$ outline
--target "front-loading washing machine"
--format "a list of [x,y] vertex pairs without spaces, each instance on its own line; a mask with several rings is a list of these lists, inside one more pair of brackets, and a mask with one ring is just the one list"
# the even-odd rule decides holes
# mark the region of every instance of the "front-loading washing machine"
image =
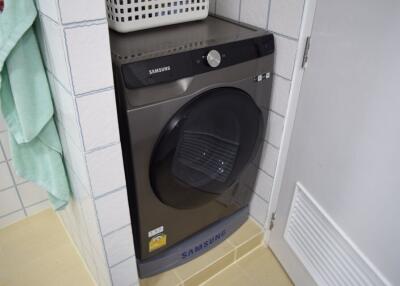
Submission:
[[110,35],[122,147],[123,151],[128,194],[139,274],[142,278],[156,274],[191,260],[219,244],[244,223],[248,217],[249,207],[264,137],[271,91],[274,44],[273,36],[266,31],[220,18],[210,16],[206,20],[125,34],[110,31]]

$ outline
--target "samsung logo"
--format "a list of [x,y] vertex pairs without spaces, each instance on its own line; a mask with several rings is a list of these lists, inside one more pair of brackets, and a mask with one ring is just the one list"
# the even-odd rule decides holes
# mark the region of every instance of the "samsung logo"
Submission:
[[149,74],[151,75],[164,72],[172,70],[171,69],[171,67],[169,66],[166,66],[162,67],[149,70]]
[[219,241],[224,238],[226,234],[226,230],[224,230],[216,234],[208,239],[189,249],[182,252],[181,257],[183,259],[189,258],[197,253],[205,250],[215,243]]

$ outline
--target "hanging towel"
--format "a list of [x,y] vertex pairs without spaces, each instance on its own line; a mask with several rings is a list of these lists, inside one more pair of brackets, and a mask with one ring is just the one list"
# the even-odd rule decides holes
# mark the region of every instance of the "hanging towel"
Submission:
[[9,129],[13,163],[18,175],[36,183],[48,192],[49,199],[55,209],[59,210],[65,207],[70,199],[70,191],[67,177],[62,158],[62,149],[54,121],[53,116],[54,111],[49,87],[36,38],[32,26],[37,14],[33,0],[7,0],[5,4],[4,10],[0,15],[0,109],[4,117]]

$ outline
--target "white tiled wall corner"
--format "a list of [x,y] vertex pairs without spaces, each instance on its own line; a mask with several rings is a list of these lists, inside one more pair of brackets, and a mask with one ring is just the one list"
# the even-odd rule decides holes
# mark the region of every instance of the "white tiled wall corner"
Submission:
[[119,134],[117,113],[114,93],[113,89],[96,93],[76,98],[79,115],[80,125],[82,129],[85,149],[89,150],[119,141]]
[[136,285],[137,281],[138,282],[137,278],[137,274],[136,259],[133,257],[111,268],[111,273],[113,284],[113,286],[131,286]]
[[3,217],[0,217],[0,229],[1,229],[10,225],[26,217],[25,216],[23,209],[19,211],[15,212]]
[[47,200],[40,203],[33,205],[29,207],[25,208],[28,216],[30,216],[38,213],[46,209],[51,208],[51,206],[48,200]]
[[[269,0],[241,0],[240,21],[249,24],[262,28],[266,29],[267,27],[268,18]],[[225,2],[230,2],[229,0]]]
[[264,225],[266,218],[268,210],[268,203],[266,202],[262,199],[256,194],[254,194],[250,203],[250,214],[252,218],[253,218],[262,225]]
[[111,193],[95,200],[98,217],[102,234],[106,235],[113,231],[130,224],[130,218],[128,202],[127,196],[126,189],[122,189]]
[[273,177],[275,174],[276,167],[279,153],[279,150],[267,143],[265,143],[264,146],[263,150],[260,164],[260,168],[268,174]]
[[270,16],[268,26],[269,30],[297,39],[299,36],[305,0],[271,0],[270,12]]
[[83,145],[81,133],[77,116],[77,112],[75,106],[75,99],[73,95],[62,86],[58,80],[54,78],[52,74],[48,73],[48,78],[51,82],[53,101],[55,106],[56,118],[57,125],[61,125],[72,140],[79,147],[83,150]]
[[296,54],[297,48],[297,41],[290,39],[275,34],[275,73],[287,79],[291,80],[293,72]]
[[267,141],[273,145],[278,148],[280,147],[283,131],[284,125],[284,117],[281,116],[274,112],[269,112],[269,114],[265,139]]
[[134,255],[135,253],[133,241],[132,230],[131,226],[126,226],[128,227],[123,228],[112,233],[104,237],[104,241],[108,260],[109,265],[112,266]]
[[72,79],[75,95],[106,88],[113,86],[113,78],[111,60],[111,55],[109,45],[108,28],[107,21],[100,24],[94,24],[65,28],[65,33],[68,52],[68,57],[71,68]]
[[121,148],[120,144],[116,144],[106,148],[87,154],[87,164],[90,177],[93,195],[97,197],[111,191],[125,186],[125,179],[123,162]]
[[89,235],[90,245],[90,249],[86,249],[90,253],[90,257],[86,258],[92,262],[91,268],[95,268],[97,278],[96,282],[100,285],[110,285],[111,278],[109,274],[108,264],[106,260],[105,245],[103,245],[103,240],[102,238],[97,215],[97,212],[95,208],[95,203],[91,197],[80,202],[86,225],[87,231]]
[[47,58],[48,64],[47,68],[67,90],[71,91],[72,89],[69,68],[67,60],[65,44],[63,27],[57,23],[53,21],[44,15],[40,15],[41,27],[42,32],[45,43],[47,54],[46,58]]
[[270,195],[272,190],[273,182],[273,178],[262,171],[259,171],[254,189],[257,194],[265,201],[269,201]]
[[216,10],[216,0],[210,0],[209,3],[209,11],[211,14],[215,14]]
[[63,149],[64,159],[66,164],[73,169],[75,173],[79,178],[83,185],[88,189],[90,189],[90,185],[89,180],[86,163],[85,155],[78,145],[77,146],[70,136],[66,132],[66,131],[62,125],[58,125],[58,131]]
[[57,5],[57,0],[36,0],[36,4],[37,8],[40,12],[44,14],[53,20],[57,22],[59,22],[59,13]]
[[60,9],[61,13],[61,19],[63,24],[86,21],[102,19],[106,17],[105,10],[105,4],[101,5],[98,0],[59,0]]
[[18,190],[18,191],[21,197],[22,202],[25,207],[27,207],[37,203],[42,202],[47,199],[47,192],[42,189],[35,184],[31,182],[28,182],[17,186]]
[[22,207],[15,188],[11,188],[4,190],[0,191],[0,217],[4,216],[21,209]]
[[275,112],[283,116],[286,116],[286,112],[287,110],[290,91],[291,86],[291,82],[288,80],[274,74],[273,78],[272,95],[270,108]]
[[240,0],[228,0],[230,1],[224,0],[217,0],[216,5],[216,14],[225,17],[235,20],[239,20],[240,10]]
[[1,163],[0,164],[0,190],[2,190],[10,187],[13,186],[13,182],[9,168],[7,163],[5,162]]
[[8,160],[12,159],[11,158],[11,151],[9,141],[8,132],[3,132],[1,133],[0,134],[0,140],[3,147],[5,154],[4,152],[4,157]]

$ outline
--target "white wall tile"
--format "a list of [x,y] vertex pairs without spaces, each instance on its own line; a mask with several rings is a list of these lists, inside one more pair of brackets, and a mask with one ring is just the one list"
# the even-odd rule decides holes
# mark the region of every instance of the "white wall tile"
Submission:
[[267,203],[255,194],[254,194],[250,203],[250,215],[258,222],[263,225],[264,225],[266,218],[268,210],[268,203]]
[[260,197],[267,201],[269,201],[274,179],[273,178],[262,171],[259,171],[258,174],[254,190]]
[[113,284],[113,286],[131,286],[135,285],[138,281],[137,280],[137,269],[136,262],[135,258],[131,258],[119,264],[112,268],[111,269],[111,273]]
[[216,0],[210,0],[209,3],[209,11],[211,14],[215,14],[216,10]]
[[25,182],[27,181],[26,179],[21,177],[17,175],[15,169],[13,165],[13,161],[9,161],[12,177],[13,177],[16,184],[20,184]]
[[45,210],[51,208],[49,201],[45,201],[34,205],[27,208],[26,207],[26,211],[29,217],[30,216],[36,214]]
[[89,180],[86,164],[85,154],[83,152],[75,143],[71,138],[66,132],[64,128],[59,126],[58,130],[60,137],[61,142],[63,149],[64,159],[66,160],[66,164],[73,169],[75,173],[79,178],[83,185],[88,189],[90,189],[90,185]]
[[0,163],[0,190],[2,190],[6,188],[11,187],[13,184],[12,178],[7,164],[6,162],[2,162],[4,163]]
[[2,144],[5,154],[6,159],[10,160],[11,158],[11,152],[8,134],[8,132],[3,132],[1,133],[0,134],[0,140]]
[[265,139],[267,141],[273,145],[279,148],[280,146],[283,132],[284,124],[284,117],[281,116],[273,112],[269,112],[269,114]]
[[70,64],[75,94],[79,94],[112,86],[113,84],[113,78],[111,60],[111,54],[109,45],[108,28],[107,23],[106,23],[87,26],[79,26],[65,29]]
[[279,152],[279,150],[267,143],[265,143],[264,146],[263,150],[260,164],[260,168],[270,175],[274,177],[276,168]]
[[47,192],[35,184],[31,182],[27,182],[18,186],[18,190],[21,197],[23,203],[25,207],[29,206],[47,199]]
[[132,228],[129,226],[112,233],[104,238],[104,241],[109,265],[111,266],[126,259],[131,256],[135,255],[133,237],[132,232]]
[[110,90],[77,98],[77,106],[79,113],[79,118],[86,150],[90,150],[94,148],[102,146],[119,141],[119,131],[117,114],[114,91]]
[[90,196],[90,191],[89,186],[85,186],[82,182],[78,175],[74,171],[73,167],[70,166],[69,162],[66,162],[65,166],[66,166],[67,171],[71,189],[74,199],[78,200],[82,200]]
[[45,44],[47,48],[48,68],[51,72],[58,80],[64,86],[69,90],[72,91],[71,85],[70,74],[66,54],[64,34],[63,27],[44,16],[40,16],[42,31],[43,36],[45,40]]
[[38,10],[42,13],[54,20],[54,21],[59,22],[59,12],[57,2],[57,0],[36,0],[36,5]]
[[240,0],[232,0],[226,1],[228,0],[217,0],[216,7],[216,14],[225,17],[235,20],[239,20],[240,6]]
[[282,116],[286,116],[291,85],[291,81],[290,81],[279,76],[274,75],[273,80],[272,92],[271,105],[271,110],[282,115]]
[[18,210],[22,208],[21,204],[19,199],[15,188],[11,188],[6,190],[0,191],[0,216],[3,216],[9,214]]
[[49,73],[48,77],[53,83],[52,88],[53,99],[55,107],[55,111],[57,115],[57,123],[62,125],[67,133],[75,143],[79,148],[79,146],[83,149],[81,132],[78,121],[76,108],[75,107],[75,97],[68,91]]
[[92,191],[94,196],[96,197],[105,193],[122,187],[126,185],[125,180],[123,162],[121,148],[120,144],[116,144],[100,150],[87,154],[87,164],[92,187]]
[[21,210],[0,218],[0,229],[1,229],[14,223],[25,218],[25,214],[24,214],[23,210]]
[[296,55],[297,47],[297,41],[286,38],[281,36],[275,35],[275,73],[287,79],[291,79],[292,77]]
[[105,4],[101,5],[98,0],[59,0],[59,2],[61,13],[61,18],[63,23],[70,23],[75,22],[92,20],[104,18],[106,17],[105,10]]
[[298,39],[300,30],[303,12],[304,6],[304,0],[271,0],[269,24],[268,25],[269,30],[288,36]]
[[[249,24],[265,29],[267,28],[268,16],[269,0],[241,0],[241,4],[240,21]],[[225,1],[228,2],[230,1]]]
[[105,235],[130,223],[130,218],[128,202],[126,191],[126,189],[122,189],[122,190],[108,194],[100,198],[95,201],[99,222],[102,234]]

